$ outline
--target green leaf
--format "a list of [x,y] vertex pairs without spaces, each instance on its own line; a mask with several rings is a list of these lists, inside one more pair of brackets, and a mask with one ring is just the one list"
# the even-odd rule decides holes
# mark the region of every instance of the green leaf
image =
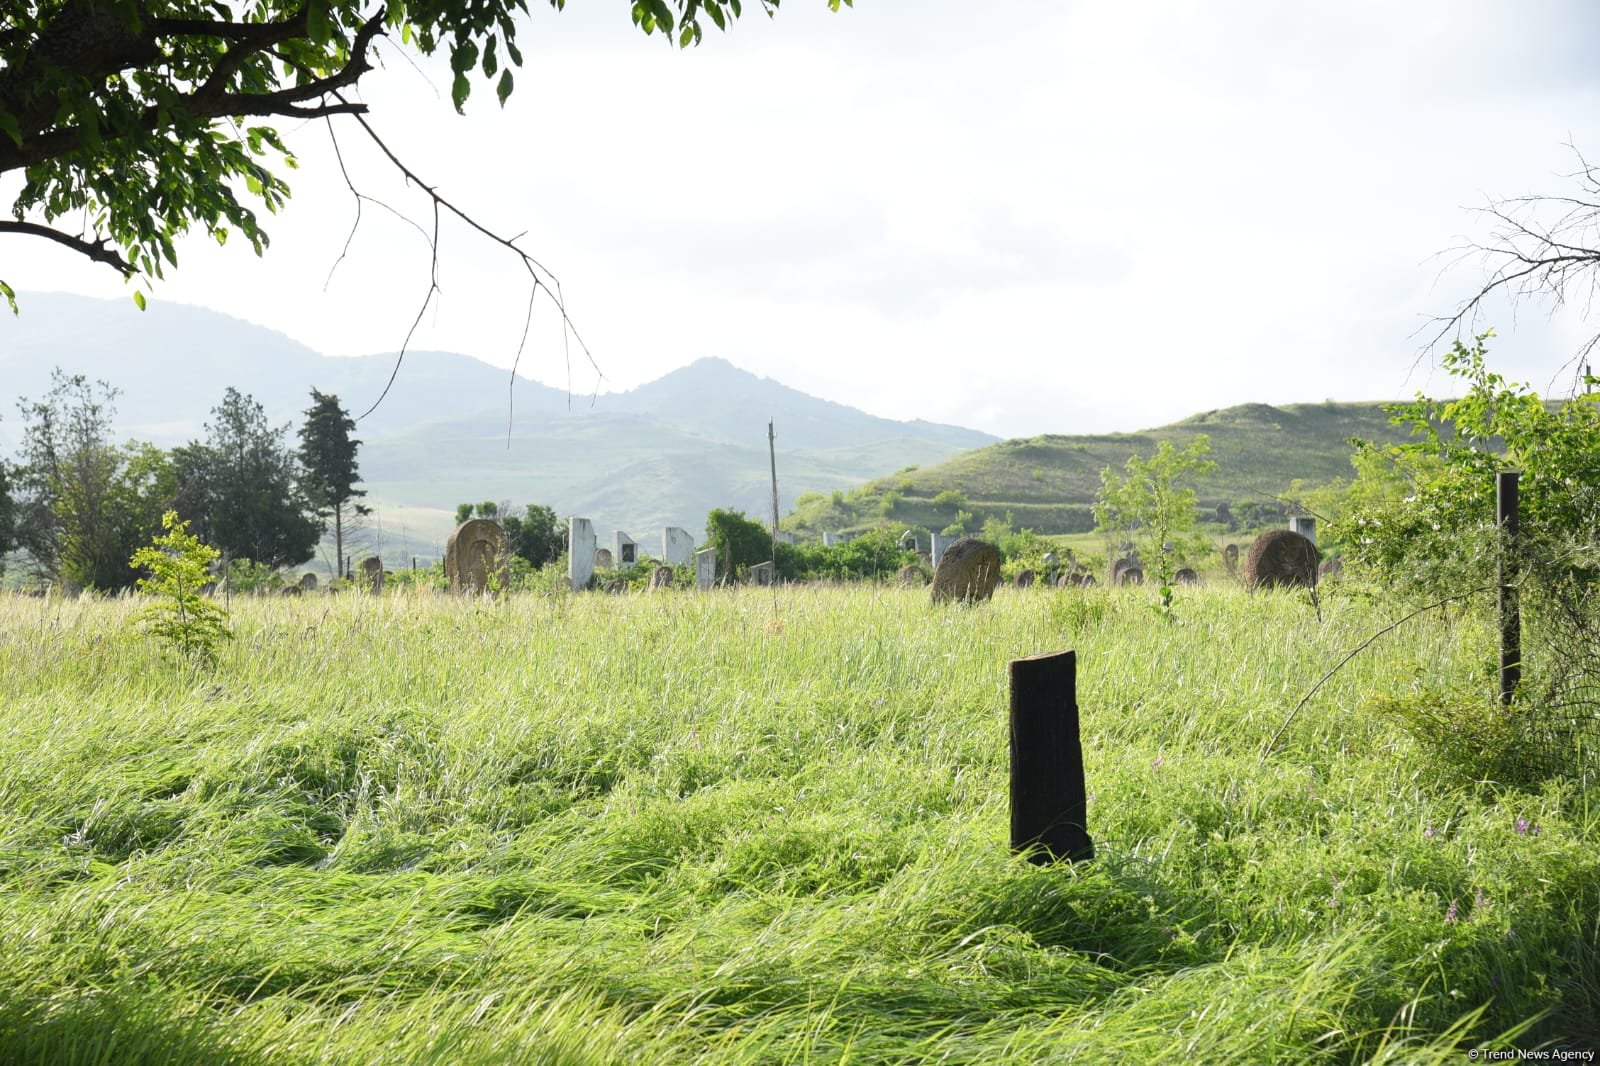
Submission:
[[453,104],[458,113],[463,113],[464,104],[470,93],[470,84],[464,73],[457,73],[453,79],[451,93]]
[[259,178],[252,174],[246,173],[245,178],[247,187],[251,193],[261,197],[263,191],[263,186]]
[[308,0],[307,6],[308,28],[308,35],[315,44],[326,45],[333,35],[333,24],[329,14],[327,0]]
[[513,89],[513,79],[511,70],[507,67],[501,74],[496,90],[499,102],[502,108]]
[[679,35],[679,48],[686,48],[695,39],[695,27],[691,24],[684,24]]
[[147,305],[145,296],[140,290],[135,290],[132,295],[135,303],[141,311],[146,310]]
[[22,138],[19,125],[15,117],[4,109],[0,109],[0,131],[6,134],[18,148],[22,147]]
[[498,61],[496,53],[496,46],[497,42],[495,37],[490,36],[487,41],[482,60],[482,70],[486,78],[492,78],[498,70]]
[[2,280],[0,280],[0,296],[4,297],[12,313],[16,315],[19,311],[14,291],[11,286]]
[[648,4],[657,24],[661,27],[664,33],[670,34],[674,27],[674,15],[672,9],[665,0],[648,0]]

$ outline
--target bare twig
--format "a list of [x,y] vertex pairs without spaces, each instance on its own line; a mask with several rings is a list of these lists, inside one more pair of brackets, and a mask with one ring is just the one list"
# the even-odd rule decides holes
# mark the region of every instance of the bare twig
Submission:
[[[1468,240],[1447,252],[1456,253],[1440,273],[1474,257],[1481,261],[1485,280],[1452,314],[1432,318],[1416,332],[1424,333],[1435,327],[1418,352],[1413,370],[1446,339],[1460,339],[1463,332],[1476,330],[1487,300],[1498,295],[1508,299],[1514,309],[1527,298],[1548,303],[1551,315],[1572,302],[1582,318],[1588,318],[1600,293],[1600,173],[1570,141],[1567,145],[1578,159],[1579,169],[1565,176],[1579,185],[1579,195],[1527,195],[1489,201],[1476,211],[1489,219],[1489,234],[1485,241]],[[1582,342],[1576,353],[1557,370],[1553,378],[1576,366],[1580,380],[1583,364],[1600,343],[1600,332]],[[1549,211],[1557,212],[1548,221],[1538,216]]]
[[[356,421],[370,415],[387,395],[396,377],[412,336],[428,304],[440,291],[438,283],[438,250],[439,218],[441,210],[448,212],[472,229],[513,253],[529,273],[531,281],[529,309],[522,340],[518,345],[517,364],[526,339],[533,298],[542,290],[551,299],[561,318],[564,342],[568,336],[575,340],[597,374],[596,395],[603,375],[568,313],[561,293],[559,280],[545,266],[515,243],[518,238],[505,238],[494,232],[451,202],[404,163],[361,115],[357,114],[355,120],[393,166],[412,184],[430,198],[434,215],[433,237],[431,243],[430,285],[424,301],[399,353],[389,381],[376,401]],[[570,357],[569,353],[569,400],[570,404]],[[341,94],[333,93],[334,97],[343,102]],[[512,388],[515,381],[513,369]]]

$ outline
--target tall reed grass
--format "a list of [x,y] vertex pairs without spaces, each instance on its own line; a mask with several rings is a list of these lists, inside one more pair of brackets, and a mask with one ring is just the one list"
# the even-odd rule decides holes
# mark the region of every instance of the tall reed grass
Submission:
[[[1488,679],[1489,634],[1466,618],[1420,617],[1362,655],[1321,688],[1269,755],[1266,746],[1312,681],[1385,620],[1381,605],[1334,597],[1318,617],[1296,596],[1186,590],[1172,626],[1148,608],[1149,592],[1008,590],[978,608],[933,610],[922,593],[872,587],[463,600],[426,593],[233,602],[236,637],[213,673],[182,673],[129,628],[130,603],[0,599],[0,1058],[21,1063],[1040,1062],[1204,1053],[1220,1061],[1459,1061],[1466,1046],[1584,1046],[1600,1039],[1600,815],[1581,779],[1515,789],[1489,780],[1444,785],[1400,724],[1373,711],[1372,698]],[[1011,657],[1076,647],[1094,862],[1039,869],[1007,854],[1006,663]]]

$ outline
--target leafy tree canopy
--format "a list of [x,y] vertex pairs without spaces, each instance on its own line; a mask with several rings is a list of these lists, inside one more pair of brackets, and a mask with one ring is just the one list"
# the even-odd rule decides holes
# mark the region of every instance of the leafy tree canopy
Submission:
[[[364,126],[367,107],[351,94],[372,67],[373,45],[385,37],[425,55],[447,52],[453,74],[451,102],[462,111],[477,76],[492,82],[502,105],[514,88],[512,69],[523,62],[515,37],[526,0],[61,0],[14,0],[0,14],[0,176],[16,172],[23,180],[0,233],[51,239],[126,274],[158,277],[177,262],[175,239],[197,226],[222,244],[236,234],[260,254],[269,241],[255,208],[278,211],[290,193],[280,171],[296,165],[271,121],[349,116]],[[743,12],[740,0],[631,0],[633,24],[682,46],[700,42],[706,20],[721,28]],[[13,290],[0,278],[0,292],[16,310]],[[756,0],[770,16],[780,0]]]
[[208,439],[174,449],[182,512],[192,515],[197,535],[231,557],[244,557],[274,567],[297,565],[311,559],[323,527],[307,513],[310,507],[298,484],[295,459],[286,442],[288,427],[271,428],[260,403],[230,387],[207,425]]

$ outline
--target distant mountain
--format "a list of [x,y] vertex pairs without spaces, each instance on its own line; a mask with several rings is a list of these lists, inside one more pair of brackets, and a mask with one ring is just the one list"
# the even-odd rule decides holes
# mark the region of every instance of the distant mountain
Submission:
[[[518,376],[508,443],[508,372],[456,352],[410,352],[381,406],[359,424],[361,470],[386,556],[436,556],[460,502],[537,503],[592,518],[603,538],[619,527],[649,547],[667,524],[701,532],[708,509],[731,506],[762,516],[771,508],[766,423],[775,420],[781,504],[787,508],[802,493],[851,487],[898,468],[941,460],[996,440],[989,434],[954,426],[888,420],[805,394],[717,359],[705,359],[626,393],[574,396]],[[27,293],[20,316],[0,315],[0,452],[13,453],[22,429],[15,398],[43,396],[55,366],[118,386],[117,423],[122,434],[168,446],[202,436],[209,413],[230,385],[257,398],[274,422],[300,424],[312,387],[337,395],[355,415],[376,401],[395,366],[393,354],[353,358],[327,358],[283,335],[206,309],[158,302],[141,314],[128,300],[106,301],[63,294]]]
[[849,493],[804,499],[783,524],[798,530],[843,530],[873,524],[886,513],[896,520],[937,530],[951,524],[958,509],[972,513],[974,529],[987,517],[1011,515],[1017,527],[1045,533],[1082,532],[1094,526],[1090,510],[1100,485],[1100,472],[1108,466],[1120,470],[1132,454],[1151,455],[1163,439],[1181,447],[1200,434],[1208,435],[1218,470],[1198,487],[1201,506],[1273,501],[1297,477],[1311,483],[1352,476],[1350,437],[1393,443],[1407,439],[1405,432],[1391,424],[1380,403],[1329,403],[1276,406],[1248,404],[1197,414],[1174,424],[1133,433],[1084,436],[1047,435],[1001,441],[916,470],[879,478]]

